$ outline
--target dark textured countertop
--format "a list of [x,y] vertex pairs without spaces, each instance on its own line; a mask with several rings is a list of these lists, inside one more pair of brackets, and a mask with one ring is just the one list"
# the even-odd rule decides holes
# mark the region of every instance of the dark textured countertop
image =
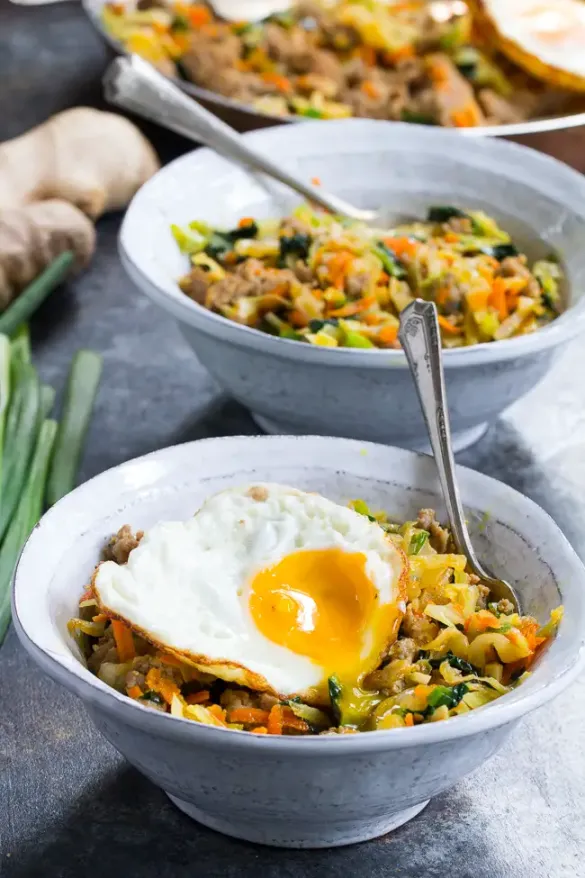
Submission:
[[[37,673],[11,630],[0,652],[0,875],[54,878],[102,877],[181,878],[188,876],[263,878],[362,876],[373,878],[577,878],[585,875],[585,678],[551,705],[528,718],[497,757],[452,790],[433,801],[419,817],[391,835],[366,844],[328,852],[294,852],[265,849],[225,838],[195,824],[172,807],[163,793],[133,770],[94,730],[77,700]],[[120,267],[115,246],[119,219],[111,216],[99,224],[99,248],[91,269],[48,302],[34,320],[34,355],[45,380],[62,387],[70,355],[82,345],[104,353],[104,378],[81,473],[84,479],[118,462],[166,445],[212,435],[256,432],[248,413],[222,395],[191,354],[174,323],[131,288]],[[552,514],[581,554],[585,557],[585,395],[583,343],[579,342],[563,353],[549,378],[498,422],[461,461],[505,481],[532,497]],[[0,0],[0,140],[16,135],[55,111],[79,102],[99,103],[99,78],[109,55],[74,2],[43,8],[14,7]],[[180,140],[150,129],[156,146],[166,160],[186,148]]]

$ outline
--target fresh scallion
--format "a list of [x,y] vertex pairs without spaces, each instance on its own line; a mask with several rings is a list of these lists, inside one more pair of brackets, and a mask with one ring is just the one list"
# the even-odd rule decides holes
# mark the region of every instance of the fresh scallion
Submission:
[[66,278],[74,260],[74,255],[72,251],[66,251],[56,258],[18,297],[0,316],[0,333],[11,335],[23,324],[27,321],[54,289]]
[[0,549],[0,644],[3,639],[10,622],[10,587],[15,566],[22,547],[41,515],[47,472],[57,430],[56,421],[47,419],[41,425],[30,469],[17,506]]
[[10,524],[12,517],[17,506],[25,483],[30,459],[36,444],[39,427],[40,401],[40,383],[36,372],[31,364],[17,360],[13,363],[15,379],[14,390],[9,405],[6,425],[4,463],[2,475],[0,513],[0,539],[4,536]]
[[101,374],[102,364],[101,357],[93,351],[81,350],[75,354],[70,369],[62,417],[59,427],[47,485],[47,505],[52,505],[73,489],[84,440],[89,424]]

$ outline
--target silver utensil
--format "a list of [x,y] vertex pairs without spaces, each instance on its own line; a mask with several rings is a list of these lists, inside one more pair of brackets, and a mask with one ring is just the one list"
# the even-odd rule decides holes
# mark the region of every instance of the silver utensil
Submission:
[[504,580],[496,577],[479,562],[472,544],[467,527],[458,487],[452,446],[442,358],[441,339],[435,304],[418,299],[406,307],[400,315],[399,339],[407,358],[419,398],[439,476],[452,535],[458,551],[467,557],[472,570],[489,587],[494,598],[498,600],[505,598],[511,601],[517,611],[520,605],[518,597],[512,586]]
[[266,174],[289,187],[304,197],[334,213],[368,223],[378,218],[378,212],[355,207],[343,199],[316,186],[284,169],[269,157],[257,151],[237,132],[228,125],[185,94],[151,65],[136,54],[115,59],[106,72],[103,82],[106,99],[111,103],[147,118],[191,139],[201,142],[227,158]]

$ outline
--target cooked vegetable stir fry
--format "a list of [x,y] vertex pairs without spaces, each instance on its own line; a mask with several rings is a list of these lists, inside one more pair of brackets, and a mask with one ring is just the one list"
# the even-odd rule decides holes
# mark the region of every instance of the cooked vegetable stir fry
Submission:
[[258,221],[243,217],[235,230],[221,231],[196,220],[186,227],[172,226],[176,242],[192,263],[191,272],[180,280],[180,287],[191,299],[231,320],[285,338],[326,347],[398,348],[399,313],[416,297],[436,302],[444,347],[451,348],[501,340],[532,332],[553,320],[561,310],[561,269],[554,257],[536,262],[531,268],[505,231],[486,213],[447,206],[430,207],[426,221],[384,229],[373,229],[360,222],[343,219],[303,204],[283,220]]
[[517,123],[527,119],[573,111],[579,100],[570,94],[545,86],[494,52],[482,38],[480,25],[472,19],[471,4],[458,3],[455,16],[446,18],[435,5],[422,0],[389,3],[385,0],[301,0],[287,13],[275,15],[260,23],[220,21],[205,3],[188,3],[171,0],[131,0],[127,3],[109,2],[103,12],[104,27],[128,50],[140,54],[168,75],[178,75],[208,89],[253,106],[258,111],[277,116],[294,115],[312,119],[327,119],[354,116],[457,127]]
[[[542,628],[534,618],[518,615],[509,601],[490,602],[489,589],[467,570],[465,557],[454,553],[450,533],[437,522],[433,510],[421,509],[417,520],[400,524],[391,522],[385,513],[373,513],[362,500],[351,504],[356,511],[378,521],[391,540],[408,555],[409,573],[406,608],[397,639],[389,648],[379,668],[361,680],[359,688],[346,689],[334,675],[329,680],[329,703],[314,706],[293,699],[283,702],[272,695],[236,686],[203,672],[152,645],[118,620],[112,620],[100,611],[90,586],[79,602],[79,616],[68,624],[90,668],[102,681],[144,705],[160,711],[210,725],[265,734],[337,734],[395,728],[448,719],[484,705],[506,693],[523,681],[536,657],[552,637],[562,617],[562,607],[553,611],[549,622]],[[113,537],[106,551],[107,558],[123,565],[143,535],[125,526]]]

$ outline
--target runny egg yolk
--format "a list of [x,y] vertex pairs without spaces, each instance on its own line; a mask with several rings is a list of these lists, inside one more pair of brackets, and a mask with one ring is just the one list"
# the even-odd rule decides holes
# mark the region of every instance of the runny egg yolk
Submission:
[[269,640],[295,653],[308,657],[324,669],[323,682],[332,674],[357,682],[361,674],[373,669],[391,636],[401,613],[393,603],[380,606],[377,589],[366,573],[366,556],[362,553],[349,553],[337,548],[319,550],[302,550],[288,555],[275,565],[256,574],[251,584],[249,607],[257,629]]

